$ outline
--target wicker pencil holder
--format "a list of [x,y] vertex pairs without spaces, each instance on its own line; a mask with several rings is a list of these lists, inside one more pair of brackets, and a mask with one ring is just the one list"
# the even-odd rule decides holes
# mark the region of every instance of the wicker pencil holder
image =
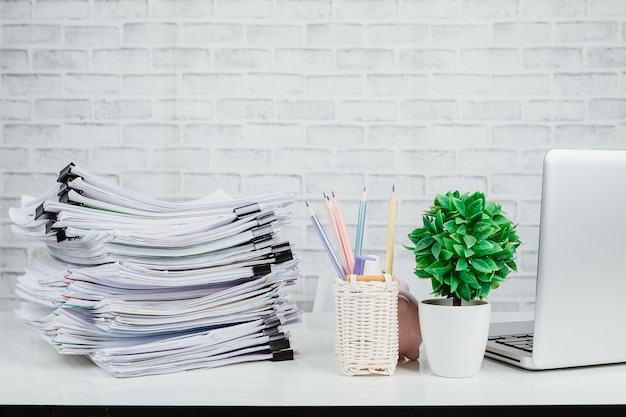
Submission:
[[351,275],[347,276],[345,281],[338,278],[333,281],[333,291],[335,299],[336,327],[335,355],[339,358],[343,375],[366,375],[370,374],[393,375],[398,359],[399,344],[398,327],[398,301],[399,286],[398,281],[388,274],[382,276],[361,276]]

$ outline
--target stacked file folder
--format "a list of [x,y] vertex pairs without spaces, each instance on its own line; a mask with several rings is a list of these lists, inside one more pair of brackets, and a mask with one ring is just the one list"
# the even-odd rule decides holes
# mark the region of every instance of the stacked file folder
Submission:
[[290,221],[294,192],[284,192],[233,199],[219,191],[203,199],[176,203],[153,199],[123,188],[71,163],[60,172],[57,182],[39,197],[23,196],[20,207],[8,210],[15,235],[41,242],[47,246],[49,256],[35,262],[19,277],[16,292],[25,301],[15,315],[37,330],[59,353],[87,355],[93,362],[117,377],[130,377],[220,366],[239,362],[294,359],[288,326],[301,321],[301,311],[290,299],[289,288],[299,279],[299,257],[295,256],[289,242],[280,238],[281,227]]

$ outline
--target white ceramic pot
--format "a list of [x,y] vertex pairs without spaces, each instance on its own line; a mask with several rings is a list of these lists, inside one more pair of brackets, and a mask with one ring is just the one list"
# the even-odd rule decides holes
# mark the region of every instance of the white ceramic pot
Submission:
[[440,298],[423,300],[419,303],[419,320],[426,359],[430,368],[435,375],[446,377],[468,377],[475,376],[479,371],[483,361],[489,330],[491,306],[486,300],[463,301],[462,306],[452,306],[452,298]]

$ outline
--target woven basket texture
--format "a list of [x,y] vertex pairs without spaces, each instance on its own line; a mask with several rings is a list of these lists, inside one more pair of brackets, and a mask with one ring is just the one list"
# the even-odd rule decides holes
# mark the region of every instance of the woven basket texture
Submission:
[[385,275],[385,281],[359,281],[355,275],[349,275],[346,281],[336,278],[333,283],[333,291],[335,299],[336,329],[335,355],[339,358],[343,375],[366,375],[371,374],[390,375],[394,373],[398,359],[399,342],[398,335],[398,314],[397,316],[399,286],[398,282],[389,275]]

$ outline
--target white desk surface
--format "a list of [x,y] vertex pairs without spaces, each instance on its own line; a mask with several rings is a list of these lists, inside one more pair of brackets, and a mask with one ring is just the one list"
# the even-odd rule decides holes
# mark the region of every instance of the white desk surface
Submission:
[[[219,368],[126,379],[115,378],[84,357],[60,355],[34,331],[5,311],[0,313],[0,327],[4,341],[0,345],[0,406],[13,405],[201,406],[376,406],[535,405],[626,404],[626,364],[575,369],[543,371],[526,371],[485,359],[479,374],[473,378],[451,379],[433,376],[423,355],[420,360],[399,364],[393,376],[344,376],[334,355],[334,323],[332,315],[305,313],[302,323],[287,327],[291,332],[292,345],[299,353],[294,360],[282,362],[257,362],[224,366]],[[492,313],[493,321],[499,321],[513,317],[523,320],[533,318],[528,313]]]

